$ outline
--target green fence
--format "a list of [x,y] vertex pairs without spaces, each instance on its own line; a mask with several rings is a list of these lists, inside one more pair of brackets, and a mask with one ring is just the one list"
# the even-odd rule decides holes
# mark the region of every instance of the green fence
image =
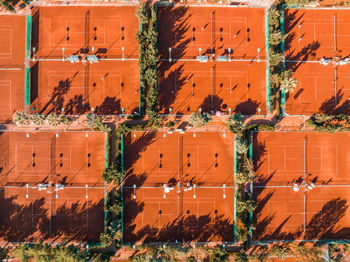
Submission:
[[121,160],[120,158],[121,164],[121,169],[122,173],[121,178],[121,183],[120,190],[121,190],[120,194],[122,207],[121,210],[121,230],[122,234],[121,238],[121,242],[123,245],[124,235],[124,219],[123,215],[124,211],[124,203],[123,190],[124,172],[124,138],[123,134],[121,134],[120,141],[120,150],[121,150],[120,154]]
[[237,174],[237,159],[236,142],[236,135],[234,138],[234,240],[235,244],[237,242],[236,235],[237,228],[236,227],[236,221],[237,213],[236,209],[237,193],[236,172]]
[[[30,59],[31,51],[31,17],[32,16],[28,15],[26,17],[26,44],[25,42],[26,50],[26,59],[28,60]],[[25,88],[25,105],[28,106],[30,105],[30,70],[29,65],[30,64],[26,65]]]

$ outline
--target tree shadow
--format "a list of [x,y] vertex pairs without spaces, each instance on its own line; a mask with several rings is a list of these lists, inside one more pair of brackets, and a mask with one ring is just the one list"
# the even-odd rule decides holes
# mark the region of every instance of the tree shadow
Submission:
[[227,105],[222,103],[224,100],[223,99],[216,95],[208,95],[203,101],[200,106],[200,108],[202,108],[204,112],[209,112],[213,111],[214,112],[218,111],[225,110],[227,109]]
[[344,99],[344,94],[342,90],[338,90],[336,96],[334,96],[329,99],[324,101],[320,107],[319,110],[321,113],[337,115],[340,114],[350,114],[350,100],[347,98]]
[[[295,38],[295,33],[293,33],[289,32],[296,26],[303,17],[305,14],[305,12],[297,18],[297,13],[301,10],[286,9],[289,11],[284,13],[285,15],[285,20],[284,27],[286,34],[288,34],[287,38],[285,40],[285,50],[289,50],[291,41]],[[292,10],[293,10],[293,12],[289,12]]]
[[[189,20],[191,15],[187,13],[189,8],[185,6],[174,6],[158,7],[158,21],[162,21],[158,25],[158,33],[159,61],[157,67],[158,77],[159,111],[165,113],[169,113],[169,108],[174,102],[177,94],[181,88],[189,78],[188,76],[183,76],[184,68],[183,64],[178,66],[174,69],[171,68],[176,65],[178,59],[183,58],[186,54],[185,52],[188,45],[192,40],[189,38],[185,38],[185,34],[190,28]],[[169,61],[170,55],[169,47],[171,50],[171,55],[172,61]],[[169,69],[172,69],[167,75],[167,77],[164,77]]]
[[288,63],[286,67],[294,72],[295,71],[300,67],[303,62],[308,61],[310,57],[314,57],[316,56],[316,52],[315,51],[320,47],[320,43],[317,41],[313,41],[313,42],[303,47],[301,51],[294,53],[294,50],[289,52],[291,53],[286,55],[286,60],[289,61],[301,61],[299,62],[294,62]]
[[239,113],[243,115],[255,115],[260,104],[256,101],[254,101],[249,98],[247,101],[242,102],[238,104],[234,110],[234,112]]
[[96,114],[103,115],[113,115],[122,113],[121,110],[121,108],[120,99],[116,99],[116,97],[111,97],[107,96],[101,105],[97,106],[96,107],[96,111],[95,109]]
[[[177,218],[160,228],[152,225],[147,225],[136,232],[132,232],[128,237],[128,241],[133,242],[142,240],[144,243],[157,242],[173,242],[193,241],[200,242],[223,241],[233,241],[234,224],[231,219],[222,214],[214,213],[216,214],[209,214],[197,216],[190,214],[182,214]],[[159,213],[153,216],[159,216],[159,220],[163,214]],[[135,224],[133,228],[137,227]]]
[[[24,191],[10,197],[5,197],[5,189],[0,191],[0,208],[4,211],[0,213],[0,234],[2,239],[6,241],[17,242],[32,242],[45,241],[53,239],[61,241],[91,241],[98,242],[100,234],[103,232],[104,222],[104,202],[102,198],[99,202],[86,201],[79,201],[69,204],[66,202],[56,208],[56,214],[52,214],[50,223],[50,212],[49,208],[50,202],[47,198],[38,198],[27,204],[22,205],[18,203],[19,199],[19,194],[25,194]],[[50,235],[50,225],[53,227]],[[60,203],[55,203],[56,207]]]
[[142,182],[141,185],[143,184],[145,179],[141,179],[146,175],[144,174],[135,174],[133,166],[140,157],[142,153],[146,151],[147,147],[155,141],[156,132],[142,132],[142,135],[137,138],[138,139],[133,139],[133,133],[129,133],[125,134],[124,139],[124,168],[125,172],[124,179],[124,183],[130,186],[134,185],[141,186],[137,182]]
[[320,211],[313,216],[310,221],[306,226],[305,231],[305,239],[350,239],[350,228],[339,228],[338,222],[344,217],[348,207],[346,199],[336,198],[331,200],[324,204]]

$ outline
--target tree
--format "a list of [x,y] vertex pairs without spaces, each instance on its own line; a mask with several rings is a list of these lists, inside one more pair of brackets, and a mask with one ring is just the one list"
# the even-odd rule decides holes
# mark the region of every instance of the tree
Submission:
[[235,115],[231,115],[227,121],[227,125],[228,125],[230,131],[237,135],[241,136],[243,131],[245,128],[244,122],[243,120],[243,116],[240,114],[233,114]]
[[190,117],[189,122],[192,126],[197,127],[201,127],[207,124],[212,121],[211,115],[206,113],[202,114],[203,113],[198,114],[195,112],[193,112]]
[[268,15],[269,25],[274,26],[272,27],[277,28],[279,27],[280,19],[280,11],[278,9],[274,8],[272,8],[271,10],[270,8]]
[[110,183],[111,183],[113,180],[117,187],[120,185],[122,174],[120,166],[118,166],[113,163],[111,163],[104,171],[102,176],[105,182]]
[[253,212],[256,208],[256,204],[254,200],[247,200],[243,201],[241,200],[236,202],[237,213],[249,212],[249,213]]
[[249,146],[247,142],[240,140],[239,139],[236,143],[236,149],[239,154],[244,154],[248,152],[249,148]]
[[236,175],[236,182],[239,184],[243,184],[248,182],[252,182],[253,179],[252,178],[249,173],[243,172],[238,172]]
[[290,92],[294,92],[297,86],[297,81],[296,79],[292,77],[292,72],[289,70],[285,71],[283,71],[280,76],[280,88],[286,92],[286,93]]

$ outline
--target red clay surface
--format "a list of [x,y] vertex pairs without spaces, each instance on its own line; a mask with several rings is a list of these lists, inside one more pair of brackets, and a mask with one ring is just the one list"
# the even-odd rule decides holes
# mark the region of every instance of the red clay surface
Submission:
[[[87,138],[85,132],[59,132],[59,137],[53,132],[30,133],[28,138],[25,133],[4,133],[0,134],[2,156],[1,157],[1,186],[0,190],[1,208],[7,211],[1,213],[0,219],[1,223],[0,227],[2,239],[8,241],[37,241],[41,240],[60,241],[66,240],[73,241],[98,241],[99,235],[103,230],[104,214],[104,184],[101,177],[104,167],[104,133],[90,132]],[[47,184],[51,182],[53,188],[39,191],[37,187],[39,183]],[[67,186],[63,190],[55,191],[56,184],[61,184]]]
[[322,58],[323,56],[330,57],[340,56],[345,57],[349,55],[350,51],[350,43],[349,45],[350,35],[348,29],[350,25],[350,12],[347,10],[323,9],[287,9],[285,12],[285,33],[288,33],[285,47],[287,60],[316,60]]
[[125,48],[124,53],[127,58],[138,58],[138,45],[135,37],[139,27],[138,19],[135,15],[137,6],[111,7],[95,7],[47,7],[33,8],[32,13],[32,47],[36,47],[36,55],[43,58],[50,57],[62,57],[62,48],[65,47],[65,55],[80,54],[82,48],[89,48],[94,47],[97,54],[111,58],[121,58],[123,46]]
[[331,113],[340,113],[347,114],[350,109],[350,87],[349,83],[350,75],[349,71],[350,67],[349,63],[346,65],[334,66],[331,62],[327,66],[317,63],[287,63],[287,68],[290,68],[295,71],[293,76],[298,80],[297,89],[292,93],[286,95],[286,113],[293,115],[310,115],[318,112]]
[[257,56],[257,49],[260,48],[261,57],[265,57],[265,9],[261,8],[241,8],[215,7],[182,6],[166,7],[158,6],[158,13],[158,29],[159,37],[158,42],[158,46],[161,58],[169,58],[169,47],[172,47],[172,58],[176,59],[185,58],[193,58],[197,56],[200,48],[202,49],[202,53],[213,53],[209,50],[213,49],[216,55],[222,55],[228,53],[228,48],[231,48],[231,54],[235,58],[244,58],[251,59]]
[[0,104],[0,121],[6,122],[13,119],[11,118],[15,110],[24,110],[25,74],[24,64],[25,52],[25,16],[12,16],[2,15],[0,18],[0,36],[1,34],[0,43],[0,91],[1,95]]
[[[254,196],[258,205],[255,217],[256,230],[253,235],[256,240],[330,239],[348,239],[350,231],[350,213],[348,209],[348,201],[350,201],[350,180],[346,172],[349,168],[348,142],[349,133],[339,133],[335,134],[306,132],[260,132],[253,135],[254,146],[253,155],[256,167],[256,174],[257,178],[254,184]],[[292,186],[295,182],[299,182],[304,179],[311,182],[315,182],[316,188],[306,191],[302,188],[297,192],[293,191]]]
[[165,113],[169,113],[169,107],[175,112],[181,114],[188,114],[201,108],[206,112],[214,111],[218,111],[226,112],[230,110],[244,114],[257,114],[259,107],[261,114],[266,113],[266,62],[218,62],[200,63],[196,61],[174,63],[164,62],[164,67],[168,67],[159,78],[159,98],[160,112]]
[[[191,240],[200,241],[233,241],[234,191],[233,187],[234,179],[234,161],[233,134],[226,134],[225,138],[222,133],[196,133],[196,138],[191,131],[184,134],[167,134],[163,138],[163,133],[149,132],[135,132],[135,138],[133,133],[129,133],[125,138],[124,150],[125,168],[125,176],[124,195],[125,199],[124,212],[124,237],[127,242],[141,241],[148,242]],[[164,195],[163,184],[173,185],[175,189]],[[186,183],[197,186],[189,191]],[[133,189],[134,183],[138,188]],[[222,198],[225,193],[226,198]],[[221,187],[225,184],[226,188]]]
[[[264,114],[266,98],[266,63],[262,61],[260,63],[251,61],[258,58],[258,48],[260,49],[259,58],[265,60],[265,10],[256,8],[187,7],[183,6],[165,7],[159,6],[158,11],[158,28],[159,34],[158,45],[160,62],[158,64],[158,77],[160,113],[169,113],[169,108],[172,108],[172,112],[180,114],[189,114],[201,107],[207,111],[218,110],[225,111],[229,109],[246,114],[256,114],[258,107]],[[194,59],[199,55],[214,56],[212,62],[200,63]],[[224,56],[247,61],[216,62],[217,56]],[[171,56],[172,61],[168,62]],[[171,55],[169,51],[171,47]]]
[[32,76],[31,95],[32,107],[35,107],[36,111],[41,113],[60,112],[63,106],[65,114],[83,114],[93,108],[97,114],[105,115],[122,113],[122,107],[127,114],[138,110],[139,99],[138,90],[138,84],[139,74],[137,61],[102,61],[93,64],[85,63],[56,62],[48,61],[41,61],[32,67],[31,72]]

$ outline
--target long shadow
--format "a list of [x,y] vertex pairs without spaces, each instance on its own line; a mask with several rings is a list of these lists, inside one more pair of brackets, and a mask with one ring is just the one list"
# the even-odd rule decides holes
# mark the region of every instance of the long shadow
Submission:
[[57,202],[51,205],[56,205],[56,212],[52,212],[51,221],[52,230],[50,235],[50,209],[48,206],[50,203],[48,199],[42,198],[36,199],[29,203],[21,205],[17,202],[20,194],[25,194],[24,191],[16,195],[9,197],[5,197],[4,189],[0,191],[0,208],[4,211],[0,213],[0,234],[2,239],[6,241],[17,242],[34,242],[43,241],[51,239],[62,241],[63,238],[66,241],[91,241],[98,242],[100,234],[103,232],[104,222],[104,202],[102,198],[99,202],[87,201],[77,201],[70,204],[65,202],[60,206]]
[[[159,61],[157,66],[158,70],[158,76],[159,110],[168,113],[169,108],[174,102],[176,98],[176,95],[189,77],[183,76],[184,65],[175,66],[179,63],[175,60],[183,58],[186,54],[187,45],[193,40],[190,38],[185,38],[186,33],[190,28],[189,19],[191,15],[188,12],[188,7],[184,6],[169,6],[165,7],[158,7],[158,31],[159,32],[158,37]],[[171,48],[171,55],[172,61],[169,63],[169,48]],[[171,69],[167,77],[163,76]]]
[[295,38],[295,33],[291,33],[290,31],[296,26],[303,17],[306,14],[304,13],[297,18],[296,19],[297,13],[301,10],[295,10],[292,12],[285,12],[285,23],[284,25],[285,33],[289,35],[287,37],[285,40],[285,50],[289,50],[291,41]]
[[[146,225],[135,233],[135,231],[128,235],[126,241],[131,242],[142,240],[146,243],[153,242],[169,242],[196,241],[200,242],[221,241],[234,241],[233,231],[234,233],[234,221],[222,214],[209,214],[198,216],[190,214],[191,211],[186,211],[186,214],[182,214],[177,218],[160,228],[153,225]],[[158,214],[154,214],[154,216],[159,216],[159,220],[163,214],[161,212]],[[135,224],[133,228],[137,227]]]
[[[126,133],[124,140],[124,157],[125,161],[124,166],[125,172],[124,181],[125,185],[131,186],[137,182],[140,182],[137,177],[140,176],[141,178],[144,174],[135,174],[133,166],[140,157],[142,153],[146,150],[149,145],[153,143],[156,136],[156,132],[143,132],[142,135],[135,140],[133,140],[133,133]],[[142,185],[144,181],[140,184]],[[139,184],[136,185],[140,186]]]
[[340,114],[350,114],[350,100],[347,98],[344,99],[344,94],[342,90],[338,90],[335,98],[335,96],[334,96],[329,99],[324,101],[320,107],[319,110],[321,113],[337,115]]
[[324,204],[320,211],[313,216],[310,221],[306,226],[305,235],[305,239],[350,239],[350,234],[349,236],[350,229],[349,227],[345,228],[339,228],[338,222],[344,217],[346,212],[347,212],[348,206],[346,199],[336,198],[331,200]]
[[319,42],[317,41],[313,41],[313,42],[303,47],[301,51],[294,53],[294,50],[290,52],[290,53],[286,55],[286,60],[291,61],[291,60],[296,61],[301,61],[301,62],[295,63],[289,63],[286,65],[287,69],[291,69],[292,71],[296,71],[301,65],[302,63],[303,62],[308,61],[310,57],[314,57],[316,54],[315,50],[316,51],[321,46]]
[[[39,37],[40,29],[39,31],[40,25],[39,27],[40,17],[40,8],[33,8],[34,13],[32,14],[32,18],[31,37],[31,45],[32,49],[34,46],[36,50],[39,50]],[[29,51],[32,53],[33,56],[32,50]]]
[[71,86],[71,81],[68,79],[64,80],[60,80],[57,85],[58,86],[55,86],[53,91],[51,95],[50,93],[51,98],[50,99],[44,106],[40,108],[40,114],[58,113],[61,112],[61,108],[63,107],[64,97],[67,93]]

